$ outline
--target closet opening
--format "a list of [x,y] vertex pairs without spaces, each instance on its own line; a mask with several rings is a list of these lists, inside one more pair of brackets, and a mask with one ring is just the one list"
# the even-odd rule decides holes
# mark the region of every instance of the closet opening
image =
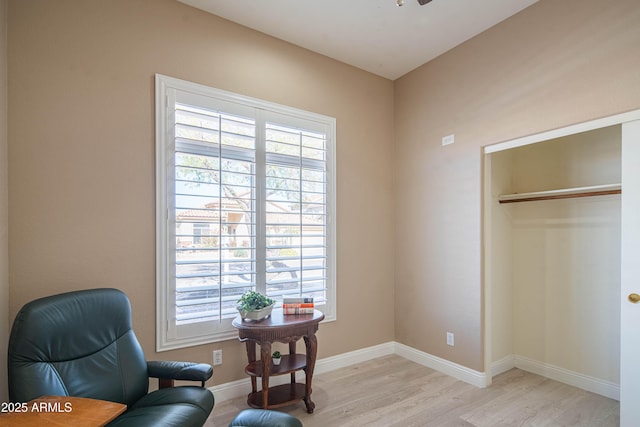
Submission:
[[515,367],[619,400],[620,395],[621,194],[622,190],[621,167],[622,124],[615,124],[584,131],[519,143],[485,148],[484,164],[485,342],[486,372],[493,377]]

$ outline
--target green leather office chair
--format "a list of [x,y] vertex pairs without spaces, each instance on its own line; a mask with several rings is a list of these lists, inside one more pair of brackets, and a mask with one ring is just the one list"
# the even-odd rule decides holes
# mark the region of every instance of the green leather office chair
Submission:
[[149,377],[160,378],[161,385],[171,384],[173,379],[204,382],[212,376],[211,365],[184,362],[146,361],[141,347],[132,329],[130,301],[124,293],[115,289],[92,289],[61,294],[39,299],[26,304],[17,315],[11,331],[8,350],[9,397],[12,402],[25,402],[43,395],[72,396],[85,397],[124,403],[128,408],[126,412],[112,422],[109,426],[177,426],[182,427],[203,426],[214,405],[213,395],[206,388],[197,386],[167,387],[148,393]]

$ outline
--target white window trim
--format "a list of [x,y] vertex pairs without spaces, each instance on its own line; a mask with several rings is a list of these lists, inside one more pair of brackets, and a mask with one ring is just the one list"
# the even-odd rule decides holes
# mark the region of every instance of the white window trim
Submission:
[[225,332],[212,332],[201,331],[193,336],[185,337],[177,337],[171,333],[171,313],[174,308],[171,292],[175,293],[175,285],[170,283],[172,263],[168,259],[168,242],[172,235],[167,193],[174,178],[167,176],[167,162],[172,160],[175,147],[173,128],[169,123],[173,112],[168,107],[173,104],[170,98],[173,90],[192,93],[196,96],[205,96],[232,103],[237,108],[238,104],[251,108],[299,118],[308,121],[315,121],[327,128],[327,193],[328,201],[327,236],[330,243],[327,250],[328,267],[327,272],[327,303],[318,307],[325,315],[325,322],[336,320],[336,244],[336,124],[333,118],[228,92],[198,84],[156,74],[155,85],[156,113],[156,348],[157,352],[237,338],[237,333],[231,326],[231,319],[225,319]]

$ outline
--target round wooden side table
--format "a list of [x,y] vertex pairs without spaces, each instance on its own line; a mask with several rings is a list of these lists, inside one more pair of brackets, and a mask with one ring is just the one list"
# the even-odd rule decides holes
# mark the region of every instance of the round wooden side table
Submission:
[[[324,318],[324,314],[316,309],[313,314],[293,315],[283,315],[282,309],[274,309],[270,317],[260,321],[243,321],[239,315],[233,321],[233,326],[238,329],[239,340],[245,342],[248,362],[245,372],[251,377],[252,391],[248,397],[247,403],[252,407],[262,409],[272,409],[290,404],[303,399],[308,413],[313,413],[315,406],[311,399],[313,373],[317,354],[317,339],[315,335],[319,324]],[[271,347],[273,342],[289,343],[289,355],[283,355],[281,363],[277,366],[272,364]],[[290,383],[269,388],[269,378],[272,376],[290,374],[291,378]],[[296,354],[296,341],[304,339],[307,354]],[[296,383],[295,374],[299,370],[305,370],[305,383]],[[262,378],[262,389],[257,391],[257,376]],[[260,344],[260,360],[256,360],[256,344]]]

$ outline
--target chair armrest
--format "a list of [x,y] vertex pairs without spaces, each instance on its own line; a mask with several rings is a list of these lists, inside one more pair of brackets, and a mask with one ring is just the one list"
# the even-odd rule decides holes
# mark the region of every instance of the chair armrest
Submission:
[[173,386],[173,380],[179,380],[200,381],[202,385],[212,376],[213,370],[212,366],[207,364],[190,362],[164,361],[147,361],[148,375],[151,377],[160,379],[160,387],[163,388],[169,386]]

